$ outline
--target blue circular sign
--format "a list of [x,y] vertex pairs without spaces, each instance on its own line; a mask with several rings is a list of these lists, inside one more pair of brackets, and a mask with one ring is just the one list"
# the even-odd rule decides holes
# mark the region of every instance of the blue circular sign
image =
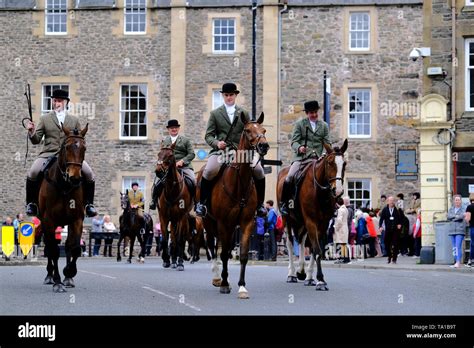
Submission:
[[33,227],[30,225],[23,225],[21,228],[21,234],[26,237],[30,236],[33,232]]
[[207,151],[206,151],[202,149],[201,149],[197,151],[197,155],[199,159],[203,160],[205,159],[207,155]]

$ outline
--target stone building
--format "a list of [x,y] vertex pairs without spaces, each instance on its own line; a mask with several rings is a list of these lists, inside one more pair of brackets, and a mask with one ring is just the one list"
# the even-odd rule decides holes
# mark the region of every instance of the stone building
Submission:
[[[60,86],[69,90],[73,110],[84,125],[89,122],[87,159],[97,174],[96,205],[101,213],[109,213],[116,221],[119,214],[119,192],[129,187],[132,180],[138,180],[149,202],[155,158],[169,118],[177,118],[182,125],[182,132],[194,140],[196,153],[195,169],[202,167],[208,148],[203,139],[208,113],[221,102],[219,90],[223,82],[234,81],[242,92],[236,102],[251,110],[252,16],[251,1],[243,0],[135,0],[24,0],[18,1],[0,0],[0,73],[4,86],[0,93],[0,113],[2,117],[0,207],[0,215],[13,215],[24,209],[24,177],[39,149],[31,146],[25,167],[22,159],[26,150],[26,132],[21,126],[21,119],[27,116],[27,106],[23,95],[26,81],[31,84],[35,122],[49,108],[48,99],[51,90]],[[260,0],[257,11],[257,113],[264,112],[267,135],[271,148],[267,159],[280,159],[287,165],[291,156],[289,141],[293,122],[303,116],[302,105],[308,99],[323,101],[323,70],[331,79],[330,125],[332,142],[337,143],[349,138],[348,162],[345,187],[358,206],[377,206],[380,194],[410,193],[418,190],[419,131],[411,126],[419,116],[418,100],[422,91],[422,65],[413,63],[408,57],[409,51],[423,43],[423,2],[419,0],[370,0],[332,1],[289,0],[287,6],[277,0]],[[272,167],[267,176],[267,197],[274,199],[278,167]]]

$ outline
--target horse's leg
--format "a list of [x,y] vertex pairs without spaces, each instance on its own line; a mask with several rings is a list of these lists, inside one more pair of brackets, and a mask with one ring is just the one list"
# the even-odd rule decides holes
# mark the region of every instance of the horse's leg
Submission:
[[66,265],[63,270],[64,278],[63,282],[66,287],[75,287],[74,283],[73,278],[77,273],[77,260],[81,253],[80,241],[82,232],[82,219],[78,219],[74,224],[69,225],[68,234],[65,247],[66,255]]
[[212,285],[216,287],[220,287],[221,281],[220,271],[217,259],[216,241],[215,234],[215,223],[210,223],[207,229],[206,247],[209,251],[212,262],[211,263],[211,271],[213,274],[212,281]]
[[[48,243],[46,243],[46,236],[45,239],[45,250],[44,252],[47,257],[48,260],[47,265],[47,275],[45,279],[44,280],[43,284],[47,285],[51,285],[54,284],[53,278],[53,274],[54,268],[52,259],[51,254],[49,250],[52,246]],[[46,235],[46,231],[45,227],[43,227],[44,231],[45,235]]]
[[292,230],[292,226],[291,225],[287,225],[287,232],[288,236],[286,242],[286,244],[288,252],[289,259],[288,272],[287,283],[297,283],[296,270],[295,271],[294,258],[294,250],[293,241],[294,237],[291,234]]
[[170,234],[170,240],[171,238],[170,246],[171,266],[173,269],[177,268],[177,247],[176,243],[177,243],[176,237],[177,227],[175,223],[171,223],[170,228],[171,229]]
[[144,263],[144,260],[146,252],[145,250],[146,248],[146,234],[141,234],[141,232],[139,232],[138,236],[137,234],[137,239],[140,246],[140,251],[138,257],[138,262],[140,263]]
[[233,241],[232,242],[233,234],[228,231],[228,226],[227,226],[221,222],[218,222],[217,225],[218,232],[221,240],[221,246],[222,248],[220,258],[221,256],[222,266],[221,279],[222,279],[220,287],[220,293],[227,294],[231,293],[231,289],[228,282],[228,262],[230,254]]
[[[305,254],[304,256],[305,250],[305,244],[307,236],[307,233],[305,233],[300,244],[299,245],[299,260],[298,265],[297,278],[300,280],[304,280],[306,279],[305,266]],[[301,228],[301,229],[298,234],[302,233],[302,231],[300,231],[304,228]]]
[[327,283],[325,282],[322,270],[321,262],[322,256],[323,251],[322,250],[319,241],[321,237],[322,233],[325,233],[325,231],[321,231],[321,234],[316,225],[316,240],[314,241],[312,250],[313,256],[316,260],[317,268],[317,276],[316,290],[321,291],[326,291],[328,290]]
[[177,225],[177,238],[176,242],[178,255],[178,263],[177,270],[180,271],[184,271],[184,266],[183,262],[185,250],[186,236],[188,235],[188,231],[189,227],[187,216],[184,216],[181,220]]
[[127,260],[128,264],[129,262],[130,264],[133,257],[133,252],[135,240],[136,237],[134,233],[133,232],[130,238],[129,252],[129,256]]
[[117,245],[117,262],[120,262],[121,260],[121,255],[120,246],[123,239],[123,236],[121,232],[119,238]]
[[48,264],[51,259],[52,267],[52,279],[54,284],[53,287],[53,292],[59,293],[60,292],[66,292],[65,288],[61,282],[61,279],[58,266],[59,260],[60,249],[58,243],[55,238],[55,234],[54,231],[56,227],[45,221],[52,220],[44,218],[43,227],[45,231],[44,240],[45,238],[45,245],[47,245],[48,253]]
[[254,229],[254,225],[251,220],[240,224],[244,227],[240,243],[240,276],[238,284],[239,285],[238,296],[239,299],[248,299],[249,297],[248,291],[245,287],[246,283],[245,282],[245,272],[248,259],[249,246],[250,242],[250,237]]

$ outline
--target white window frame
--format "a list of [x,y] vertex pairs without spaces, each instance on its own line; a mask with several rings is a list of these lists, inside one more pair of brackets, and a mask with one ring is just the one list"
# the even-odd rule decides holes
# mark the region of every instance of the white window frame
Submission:
[[[68,25],[67,23],[68,19],[68,15],[67,0],[45,0],[45,34],[48,35],[67,35],[67,29]],[[66,31],[54,32],[56,31],[48,31],[48,18],[49,11],[55,10],[56,8],[51,9],[51,7],[48,7],[48,1],[52,1],[53,5],[57,2],[61,3],[61,2],[65,3],[65,6],[64,11],[61,7],[60,9],[60,13],[49,13],[51,14],[55,17],[65,16]],[[53,27],[54,29],[54,24]]]
[[[371,19],[370,12],[360,11],[349,12],[349,28],[348,49],[351,51],[362,51],[360,52],[370,51],[371,47]],[[368,24],[367,22],[368,29],[366,30],[357,29],[355,30],[352,29],[352,21],[353,15],[362,15],[360,14],[364,14],[368,16]],[[366,32],[367,34],[367,47],[352,47],[352,35],[356,33],[364,33]]]
[[[146,34],[147,26],[147,1],[145,0],[124,0],[124,35],[142,35]],[[139,15],[144,15],[144,31],[127,31],[127,14],[130,15],[138,14]],[[144,1],[144,7],[142,8],[138,6],[134,6],[134,5],[136,1]],[[127,13],[127,8],[131,8],[131,13]],[[131,6],[127,6],[127,2],[131,2]],[[137,23],[142,23],[141,21]],[[133,22],[132,22],[132,28],[133,26]]]
[[[470,61],[469,57],[470,53],[469,46],[472,43],[474,43],[474,38],[470,38],[465,40],[465,111],[474,111],[474,104],[472,107],[470,104],[470,93],[471,95],[470,86],[470,76],[469,72],[470,70],[474,70],[474,65],[472,66],[469,65],[469,61]],[[472,55],[474,55],[474,51],[473,49]],[[474,90],[471,92],[474,93]],[[474,2],[473,0],[473,4],[474,6]]]
[[[44,105],[46,100],[50,99],[51,95],[47,96],[46,95],[46,90],[45,92],[46,87],[50,86],[51,87],[51,91],[53,91],[57,89],[62,89],[66,90],[65,87],[67,87],[67,90],[70,98],[70,85],[67,83],[46,83],[42,84],[41,105],[41,112],[42,114],[47,113],[53,110],[51,106],[51,109],[45,109]],[[70,107],[70,103],[68,106],[68,111]],[[56,87],[58,88],[53,88]],[[52,102],[51,105],[52,107]]]
[[[373,116],[372,109],[372,92],[371,88],[349,88],[347,97],[348,101],[347,130],[347,136],[350,138],[358,138],[362,139],[371,138],[372,134],[372,125],[373,119],[372,121]],[[356,90],[365,91],[369,91],[369,110],[367,111],[355,112],[355,114],[364,114],[369,113],[369,134],[351,134],[351,117],[350,117],[352,113],[350,108],[351,98],[351,92]],[[364,121],[362,124],[364,125]]]
[[[372,184],[372,180],[369,178],[348,178],[347,181],[347,193],[350,198],[350,200],[354,207],[355,210],[356,208],[356,201],[361,203],[364,202],[364,199],[357,199],[355,193],[357,191],[364,191],[364,183],[368,182],[369,198],[369,208],[373,208],[373,201],[372,197],[373,195]],[[354,195],[352,198],[349,193],[350,192],[351,192],[349,188],[349,182],[362,182],[362,189],[353,189]],[[362,205],[362,207],[364,207],[365,208],[366,207]]]
[[213,89],[212,92],[212,106],[211,110],[214,110],[224,104],[224,99],[221,94],[220,89]]
[[[228,18],[213,18],[212,21],[212,52],[215,54],[233,54],[236,52],[237,48],[236,46],[237,42],[236,32],[237,26],[236,24],[237,22],[236,18],[230,17]],[[221,21],[224,20],[229,21],[233,21],[234,25],[233,26],[234,30],[234,34],[219,34],[219,36],[232,37],[234,38],[234,50],[216,50],[215,47],[215,40],[216,36],[215,31],[215,24],[217,20]]]
[[[148,85],[145,83],[121,83],[119,87],[120,88],[119,95],[120,99],[119,100],[119,140],[147,140],[149,132],[147,123],[148,115]],[[146,94],[145,98],[146,102],[146,110],[135,109],[137,110],[128,109],[126,110],[122,109],[122,98],[123,100],[122,91],[122,86],[128,86],[129,88],[133,86],[138,86],[140,89],[140,86],[146,86]],[[140,124],[144,124],[146,128],[146,136],[128,136],[122,135],[122,128],[124,125],[123,118],[124,118],[123,113],[127,112],[145,112],[145,119],[144,123],[137,122],[138,131]]]
[[474,0],[466,0],[466,6],[474,6]]
[[122,191],[120,192],[125,193],[127,189],[130,193],[131,190],[132,192],[131,183],[137,181],[139,185],[139,189],[143,194],[145,204],[147,200],[147,193],[146,195],[147,190],[146,185],[146,178],[143,176],[138,176],[140,175],[134,176],[128,176],[128,175],[122,177]]

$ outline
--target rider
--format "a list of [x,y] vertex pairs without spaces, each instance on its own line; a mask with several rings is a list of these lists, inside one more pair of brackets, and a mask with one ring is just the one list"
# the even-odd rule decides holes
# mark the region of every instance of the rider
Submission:
[[[29,138],[33,144],[39,144],[44,136],[44,143],[38,158],[35,160],[28,173],[26,183],[26,202],[27,200],[26,214],[30,216],[34,216],[38,215],[38,207],[39,191],[41,182],[38,180],[38,176],[49,157],[57,156],[66,137],[62,129],[61,125],[71,129],[81,129],[80,123],[77,117],[71,114],[67,110],[67,105],[70,100],[68,96],[68,92],[64,90],[58,89],[53,91],[51,98],[53,110],[40,118],[37,128],[32,120],[28,122],[27,127]],[[86,216],[91,217],[98,215],[93,203],[95,187],[94,174],[87,162],[84,160],[82,164],[82,173],[85,179],[83,185],[84,197]]]
[[[211,190],[211,182],[219,172],[221,166],[224,162],[219,154],[228,147],[231,142],[237,149],[244,126],[240,118],[240,113],[243,112],[248,119],[248,112],[241,107],[235,104],[235,99],[240,92],[234,83],[224,83],[221,92],[224,100],[224,104],[215,110],[211,111],[205,136],[205,140],[212,148],[201,179],[201,186],[200,201],[196,206],[196,215],[203,217],[207,214],[207,209],[205,205],[208,200]],[[263,168],[259,162],[252,170],[257,193],[257,214],[265,217],[267,212],[263,204],[265,192],[265,178]],[[228,139],[228,144],[223,140]]]
[[318,119],[318,115],[319,105],[317,101],[308,101],[304,103],[304,108],[307,118],[301,119],[294,125],[291,142],[291,146],[295,154],[289,171],[283,185],[280,207],[280,211],[282,215],[289,215],[288,204],[292,190],[293,180],[294,176],[298,171],[303,160],[314,156],[319,157],[323,151],[323,143],[330,144],[329,139],[329,128],[326,122]]
[[[175,143],[174,152],[177,168],[182,170],[184,176],[188,177],[192,182],[194,188],[196,184],[195,175],[191,163],[195,156],[193,146],[189,138],[179,135],[180,127],[178,120],[172,119],[168,121],[167,127],[169,134],[163,141],[162,146],[168,147]],[[158,181],[158,183],[153,185],[152,192],[152,200],[149,206],[150,210],[156,210],[156,203],[160,196],[164,186],[164,182]],[[194,198],[193,191],[190,195]]]
[[139,185],[136,181],[131,184],[132,191],[128,191],[128,196],[131,208],[137,208],[137,214],[139,217],[141,221],[143,231],[144,229],[145,231],[145,222],[143,210],[144,206],[144,198],[143,194],[139,189]]

